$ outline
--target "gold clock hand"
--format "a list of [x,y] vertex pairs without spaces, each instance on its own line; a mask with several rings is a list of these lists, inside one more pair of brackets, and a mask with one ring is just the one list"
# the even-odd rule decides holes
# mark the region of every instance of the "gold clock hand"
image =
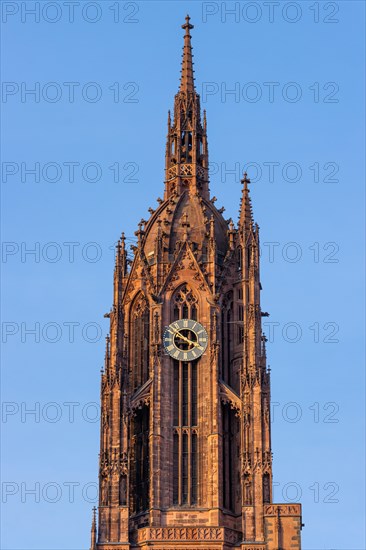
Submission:
[[197,347],[201,347],[200,343],[196,341],[196,342],[186,339],[185,339],[189,344],[193,344],[193,346]]
[[176,336],[177,336],[188,343],[197,346],[197,342],[194,342],[190,340],[183,335],[177,330],[173,328],[174,331]]
[[200,344],[196,341],[189,340],[188,338],[180,336],[180,335],[177,336],[181,338],[185,341],[190,344],[191,344],[196,347],[200,347]]
[[186,337],[183,337],[185,336],[181,334],[179,330],[175,329],[172,327],[174,331],[174,335],[179,337],[184,340],[186,340]]
[[186,337],[181,334],[182,333],[177,332],[176,335],[177,336],[184,341],[190,344],[193,344],[193,342]]

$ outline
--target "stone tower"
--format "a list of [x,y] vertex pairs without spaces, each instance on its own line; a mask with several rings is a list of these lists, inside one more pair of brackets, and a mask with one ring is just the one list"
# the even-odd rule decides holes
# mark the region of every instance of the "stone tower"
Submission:
[[98,518],[93,514],[91,550],[153,549],[158,550],[227,550],[232,548],[264,550],[300,550],[301,504],[273,504],[270,408],[270,373],[266,366],[265,338],[261,329],[260,284],[259,255],[259,229],[253,220],[247,173],[244,177],[238,224],[224,219],[209,192],[207,127],[205,112],[201,121],[200,99],[195,89],[190,31],[193,27],[188,16],[182,28],[185,32],[180,87],[175,97],[173,119],[168,115],[164,199],[158,199],[156,209],[149,208],[150,217],[138,224],[132,261],[128,257],[124,234],[119,241],[116,252],[113,307],[107,315],[110,320],[110,334],[107,338],[104,369],[101,382],[101,421]]

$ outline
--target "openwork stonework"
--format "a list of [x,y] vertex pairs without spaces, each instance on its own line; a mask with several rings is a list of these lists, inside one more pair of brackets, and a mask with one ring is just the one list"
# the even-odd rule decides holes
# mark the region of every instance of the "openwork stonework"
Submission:
[[109,314],[110,334],[107,338],[104,369],[101,382],[101,442],[99,472],[99,506],[94,511],[91,535],[91,550],[199,550],[228,550],[232,548],[251,550],[301,550],[301,504],[273,504],[270,405],[270,374],[266,364],[265,338],[261,326],[259,255],[259,227],[253,220],[248,177],[244,173],[238,225],[223,218],[224,208],[217,209],[209,188],[206,112],[201,119],[200,98],[194,87],[190,18],[186,17],[180,88],[175,97],[173,118],[169,113],[165,165],[165,189],[155,208],[149,208],[150,218],[141,220],[136,231],[137,243],[127,251],[124,234],[117,243],[113,303]]

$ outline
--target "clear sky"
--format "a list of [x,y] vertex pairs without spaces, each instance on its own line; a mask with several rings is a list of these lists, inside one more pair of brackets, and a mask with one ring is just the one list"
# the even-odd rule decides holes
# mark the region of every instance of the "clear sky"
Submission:
[[112,301],[113,245],[123,230],[132,244],[138,222],[162,194],[167,112],[178,88],[184,17],[188,11],[192,18],[196,84],[207,112],[212,192],[226,208],[225,214],[236,222],[240,196],[240,171],[247,164],[255,218],[261,227],[263,310],[267,312],[268,359],[272,369],[272,435],[276,503],[300,500],[303,505],[303,550],[364,550],[364,313],[364,24],[364,2],[113,2],[59,2],[2,2],[2,140],[2,269],[3,273],[2,306],[2,402],[2,549],[80,549],[88,547],[92,506],[95,502],[99,445],[98,421],[99,381],[108,323],[103,317]]

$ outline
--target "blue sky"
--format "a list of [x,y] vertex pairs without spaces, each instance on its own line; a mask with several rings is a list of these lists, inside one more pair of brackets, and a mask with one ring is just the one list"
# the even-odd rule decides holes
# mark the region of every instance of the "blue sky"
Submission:
[[[265,327],[268,337],[268,361],[272,369],[272,437],[276,502],[299,500],[303,503],[303,550],[361,550],[366,547],[363,528],[364,502],[364,293],[364,2],[280,2],[271,13],[264,2],[104,2],[75,4],[73,17],[64,2],[2,2],[2,199],[2,341],[2,434],[2,545],[3,549],[87,549],[97,473],[99,424],[95,421],[107,323],[103,317],[112,300],[113,245],[123,230],[132,244],[137,224],[163,192],[166,116],[178,88],[184,16],[191,13],[196,85],[207,113],[212,193],[226,209],[225,215],[236,221],[240,196],[240,173],[245,164],[252,179],[251,191],[255,218],[261,229],[262,257],[262,308],[271,314]],[[36,4],[36,15],[25,12]]]

